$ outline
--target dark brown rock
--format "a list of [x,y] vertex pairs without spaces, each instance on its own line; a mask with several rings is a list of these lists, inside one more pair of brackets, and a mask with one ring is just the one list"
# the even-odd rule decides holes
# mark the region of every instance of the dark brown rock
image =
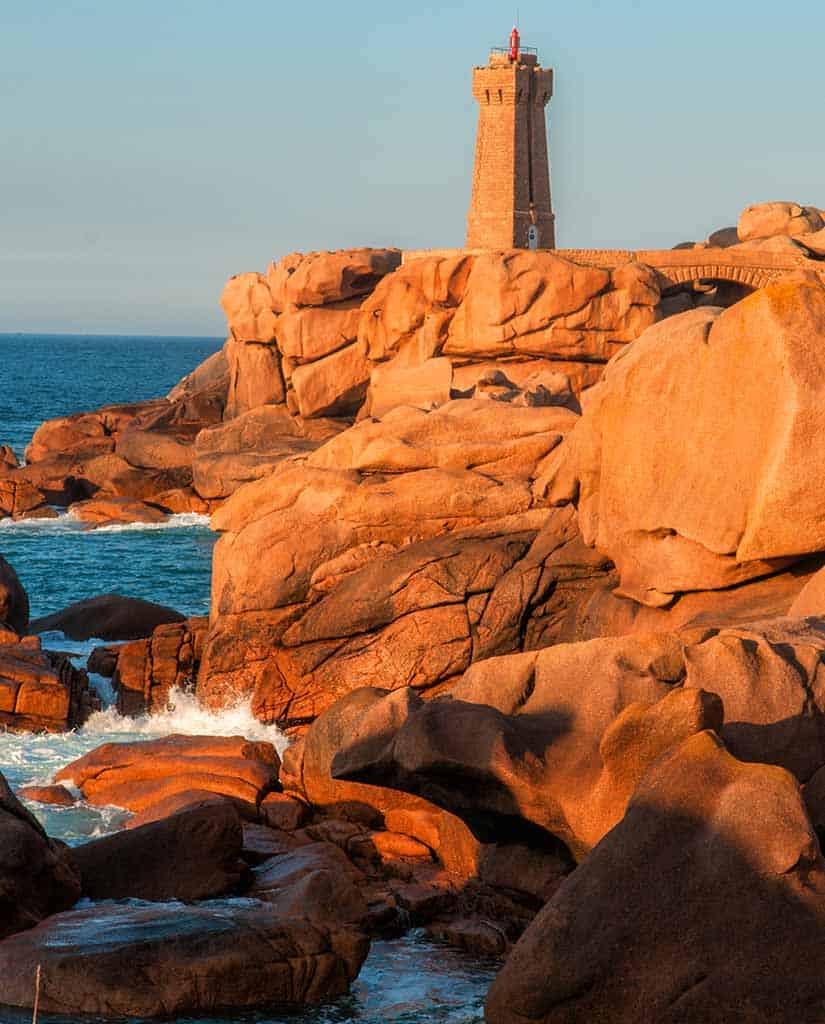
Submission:
[[71,907],[80,897],[80,881],[63,848],[48,837],[42,827],[14,796],[4,778],[0,774],[0,939],[32,927],[45,917]]
[[31,626],[33,632],[61,631],[72,640],[86,640],[94,637],[104,640],[131,640],[149,636],[159,624],[183,622],[186,617],[175,610],[140,599],[114,594],[105,594],[78,602],[50,615],[35,620]]
[[[546,687],[540,682],[517,691],[517,678],[501,679],[500,699],[515,702],[515,713],[505,714],[491,705],[456,699],[408,700],[402,709],[397,693],[383,700],[397,706],[393,722],[379,704],[361,719],[332,761],[332,777],[395,786],[425,797],[469,822],[476,833],[494,842],[500,837],[513,838],[513,823],[520,820],[561,839],[580,858],[622,817],[627,801],[646,766],[685,736],[722,722],[721,701],[702,691],[673,688],[660,678],[669,671],[667,643],[640,649],[615,641],[616,670],[612,679],[607,672],[583,694],[580,679],[549,674]],[[639,668],[647,660],[647,674],[627,672],[627,662],[634,654]],[[601,642],[603,658],[607,657],[607,642]],[[549,657],[560,648],[543,653]]]
[[368,952],[369,940],[351,930],[311,925],[306,919],[283,917],[266,904],[243,901],[236,903],[207,903],[197,907],[163,903],[151,907],[112,903],[53,916],[42,925],[0,944],[0,972],[4,978],[3,1001],[11,1006],[30,1007],[33,999],[33,980],[37,966],[41,967],[40,1011],[50,1013],[148,1017],[253,1009],[266,1005],[315,1003],[345,994]]
[[12,566],[0,554],[0,626],[6,626],[20,634],[27,632],[29,627],[29,604],[27,594]]
[[308,806],[303,802],[283,793],[269,793],[263,800],[260,807],[261,816],[270,827],[290,831],[300,828],[305,822],[309,812]]
[[576,1020],[621,1024],[660,1020],[695,1022],[746,1020],[758,1024],[812,1024],[820,1018],[825,989],[825,866],[795,780],[782,769],[737,762],[712,733],[701,733],[687,740],[647,771],[625,816],[565,882],[527,930],[489,991],[485,1019],[491,1024],[560,1024]]
[[222,802],[202,805],[180,811],[160,820],[74,847],[68,855],[80,875],[84,895],[94,900],[133,898],[153,901],[180,900],[187,902],[212,898],[236,891],[243,875],[241,819],[231,804]]
[[94,647],[87,660],[87,669],[90,673],[103,676],[105,678],[111,678],[116,670],[120,649],[120,645]]

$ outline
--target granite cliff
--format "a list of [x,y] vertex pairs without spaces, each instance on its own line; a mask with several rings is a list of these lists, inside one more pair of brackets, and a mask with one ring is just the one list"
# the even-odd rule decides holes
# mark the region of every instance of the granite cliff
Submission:
[[[815,1024],[824,1001],[825,867],[819,843],[825,824],[825,518],[817,471],[825,425],[825,218],[818,208],[776,202],[746,209],[736,226],[683,246],[706,276],[676,282],[673,255],[610,262],[597,253],[437,252],[404,259],[392,249],[294,255],[228,282],[222,301],[230,331],[224,348],[162,400],[51,421],[36,433],[23,467],[3,456],[0,498],[7,515],[46,514],[59,503],[92,520],[208,509],[217,532],[209,621],[170,618],[127,644],[98,651],[129,714],[163,705],[173,687],[187,685],[210,707],[249,699],[258,718],[279,724],[292,738],[282,758],[267,745],[203,737],[104,747],[68,766],[32,799],[122,805],[134,814],[128,833],[84,844],[68,859],[6,797],[1,825],[36,851],[45,888],[38,903],[18,867],[2,864],[17,912],[0,946],[0,964],[41,962],[65,983],[48,1010],[102,1012],[82,981],[90,970],[118,1014],[207,1009],[209,985],[228,985],[234,1007],[324,999],[347,989],[373,938],[420,924],[447,941],[508,958],[487,999],[489,1024],[737,1020]],[[85,909],[69,909],[80,896],[193,899],[175,955],[190,988],[164,978],[151,1005],[138,999],[136,978],[116,976],[108,949],[72,949],[59,965],[47,950],[83,925]],[[0,562],[0,669],[21,694],[33,670],[76,697],[65,724],[81,719],[93,700],[82,676],[70,681],[29,636],[27,599],[11,568]],[[144,940],[166,911],[110,911],[156,971],[170,951]],[[160,845],[193,866],[184,878],[147,854]],[[229,920],[203,899],[246,895]],[[265,985],[242,965],[265,963]]]

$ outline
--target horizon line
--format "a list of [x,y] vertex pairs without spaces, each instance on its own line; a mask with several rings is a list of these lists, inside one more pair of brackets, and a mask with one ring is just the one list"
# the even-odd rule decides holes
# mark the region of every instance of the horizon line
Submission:
[[46,337],[90,337],[113,338],[157,338],[211,340],[226,340],[225,335],[187,334],[153,333],[137,332],[116,333],[97,331],[40,331],[28,329],[17,331],[0,331],[0,338],[9,337],[33,336]]

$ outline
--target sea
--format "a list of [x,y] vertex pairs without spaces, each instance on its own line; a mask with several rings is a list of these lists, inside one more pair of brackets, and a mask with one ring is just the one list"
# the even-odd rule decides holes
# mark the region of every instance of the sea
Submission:
[[[0,552],[14,567],[29,594],[32,618],[51,613],[83,598],[114,592],[167,605],[189,615],[208,613],[212,549],[216,538],[205,516],[177,515],[161,526],[127,525],[87,531],[66,515],[46,520],[0,521]],[[223,344],[220,338],[0,334],[0,445],[9,444],[21,458],[37,426],[44,420],[110,404],[163,396],[183,377]],[[295,1011],[272,1010],[228,1017],[185,1018],[185,1024],[340,1024],[351,1020],[367,1024],[470,1024],[482,1021],[484,996],[500,965],[428,940],[421,932],[413,932],[398,940],[376,942],[349,995],[328,1006]],[[244,704],[217,714],[204,711],[189,694],[173,694],[168,709],[160,715],[127,720],[116,713],[108,680],[91,677],[105,704],[80,730],[54,735],[0,733],[0,770],[12,786],[49,782],[59,768],[102,743],[150,738],[171,733],[237,735],[270,740],[282,750],[287,743],[276,728],[258,723]],[[116,808],[49,808],[30,802],[27,807],[42,821],[49,834],[74,846],[122,827],[126,814]],[[98,641],[74,642],[55,632],[43,636],[44,645],[75,654],[80,666]],[[29,1014],[0,1007],[0,1024],[21,1024]],[[40,1022],[76,1020],[40,1014]]]

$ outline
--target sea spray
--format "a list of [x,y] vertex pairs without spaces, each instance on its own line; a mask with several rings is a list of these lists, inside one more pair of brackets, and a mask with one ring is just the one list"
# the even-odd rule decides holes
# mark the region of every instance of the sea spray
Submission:
[[[126,523],[115,523],[94,527],[94,533],[151,532],[162,530],[196,527],[208,527],[210,522],[209,516],[197,513],[178,513],[170,515],[167,521],[158,523],[142,523],[138,522]],[[87,534],[91,532],[88,524],[76,519],[70,510],[64,518],[70,522],[80,524],[81,532]]]
[[17,519],[8,518],[0,520],[1,535],[11,535],[15,533],[64,534],[75,534],[80,536],[103,533],[132,532],[151,532],[160,530],[208,527],[210,522],[210,516],[199,513],[171,513],[165,522],[155,523],[115,523],[90,529],[89,523],[78,518],[69,510],[47,518],[38,517]]
[[122,716],[111,706],[91,716],[77,735],[107,737],[106,742],[113,735],[127,735],[130,739],[163,736],[171,734],[230,736],[241,735],[251,740],[268,740],[282,753],[289,741],[276,726],[263,724],[254,717],[249,700],[240,701],[229,707],[214,711],[201,705],[194,694],[174,688],[169,694],[166,709],[132,718]]
[[[133,718],[121,716],[112,705],[92,715],[82,728],[70,732],[50,734],[36,733],[0,733],[0,770],[14,790],[24,785],[47,785],[60,768],[104,743],[137,741],[174,734],[228,736],[241,735],[251,740],[268,740],[282,753],[289,741],[276,726],[264,724],[255,719],[248,700],[215,712],[200,705],[194,695],[180,690],[171,690],[166,708],[152,715],[146,714]],[[39,819],[50,834],[72,845],[107,834],[121,827],[128,816],[123,810],[113,807],[95,807],[82,802],[69,808],[27,802],[27,806]]]

